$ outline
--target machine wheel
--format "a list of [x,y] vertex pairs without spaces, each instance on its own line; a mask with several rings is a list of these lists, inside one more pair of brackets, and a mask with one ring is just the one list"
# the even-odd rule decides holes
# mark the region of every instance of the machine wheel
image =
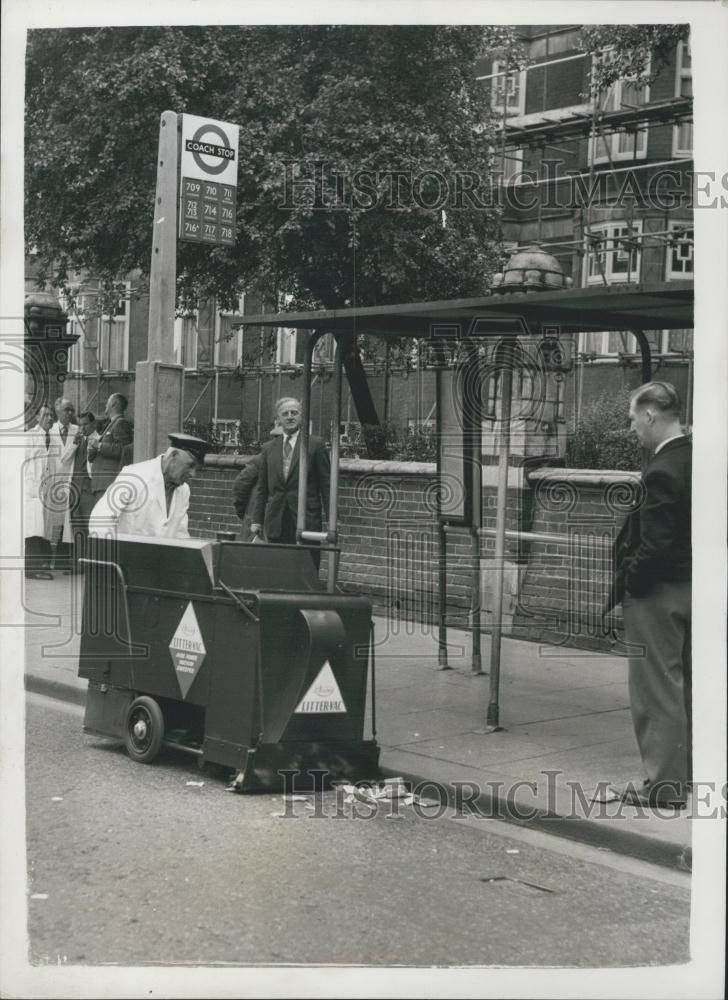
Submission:
[[148,696],[140,696],[133,701],[127,710],[124,737],[124,741],[127,752],[132,759],[138,762],[149,763],[156,758],[162,745],[164,734],[164,721],[161,709],[156,701]]

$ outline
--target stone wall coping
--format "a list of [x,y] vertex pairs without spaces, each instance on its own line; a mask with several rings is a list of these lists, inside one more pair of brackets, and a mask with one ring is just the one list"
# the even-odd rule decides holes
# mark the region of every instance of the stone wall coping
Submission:
[[339,464],[340,471],[360,473],[375,473],[401,475],[430,476],[437,474],[437,464],[433,462],[415,462],[342,458]]
[[641,475],[640,471],[616,470],[597,470],[544,467],[528,471],[527,478],[529,483],[548,482],[569,482],[574,484],[595,487],[619,483],[641,481]]
[[205,456],[205,465],[214,468],[241,469],[255,456],[253,455],[227,454],[223,453],[217,453],[213,454],[209,454]]
[[[527,474],[528,483],[549,482],[568,482],[580,485],[598,487],[615,483],[639,481],[642,475],[638,471],[577,469],[550,467],[543,467],[529,470]],[[340,471],[361,474],[383,474],[413,476],[434,476],[438,470],[435,462],[412,462],[341,458],[339,465]],[[255,455],[228,454],[208,454],[205,458],[205,465],[212,468],[236,470],[243,468]]]
[[[408,462],[341,458],[339,465],[340,471],[362,473],[374,473],[421,476],[430,476],[436,474],[437,468],[436,462]],[[225,469],[239,469],[245,466],[255,455],[247,455],[218,453],[205,455],[205,465],[212,468]]]

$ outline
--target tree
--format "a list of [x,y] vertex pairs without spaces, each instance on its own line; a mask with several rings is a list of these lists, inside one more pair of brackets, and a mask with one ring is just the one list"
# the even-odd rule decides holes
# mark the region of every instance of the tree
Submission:
[[[26,170],[26,234],[52,282],[62,283],[69,268],[86,268],[110,279],[135,268],[149,272],[158,122],[163,109],[199,114],[240,124],[237,246],[233,249],[180,244],[178,256],[179,297],[187,306],[214,293],[221,305],[233,305],[244,288],[256,286],[275,302],[281,289],[291,294],[290,308],[380,303],[482,293],[496,262],[491,245],[497,234],[498,209],[487,204],[488,160],[493,128],[489,111],[472,69],[486,37],[481,27],[303,26],[117,28],[31,31],[27,55]],[[479,187],[479,208],[469,191]]]

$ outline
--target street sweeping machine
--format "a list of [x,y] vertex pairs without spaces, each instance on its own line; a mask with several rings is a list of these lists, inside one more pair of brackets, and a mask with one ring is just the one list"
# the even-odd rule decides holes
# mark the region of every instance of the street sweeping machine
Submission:
[[[374,780],[378,775],[379,750],[375,737],[373,632],[370,601],[327,589],[320,582],[308,546],[253,545],[230,541],[150,538],[120,535],[113,539],[90,538],[86,566],[79,676],[89,680],[83,731],[122,740],[132,760],[150,763],[165,745],[234,771],[234,787],[244,792],[322,787],[334,780]],[[371,714],[366,723],[372,737],[364,739],[368,679],[370,672]]]

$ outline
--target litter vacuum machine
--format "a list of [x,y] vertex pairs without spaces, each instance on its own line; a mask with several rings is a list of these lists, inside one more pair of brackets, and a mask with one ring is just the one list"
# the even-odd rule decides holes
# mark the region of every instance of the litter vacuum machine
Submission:
[[[85,563],[85,587],[79,676],[89,680],[83,731],[123,741],[130,758],[147,764],[165,747],[171,747],[234,771],[234,787],[244,792],[322,788],[334,780],[376,780],[379,754],[375,733],[375,690],[372,609],[368,600],[328,590],[319,581],[310,549],[303,545],[254,545],[230,541],[166,539],[119,535],[113,539],[91,538]],[[369,677],[370,709],[366,723],[371,738],[364,739]]]

